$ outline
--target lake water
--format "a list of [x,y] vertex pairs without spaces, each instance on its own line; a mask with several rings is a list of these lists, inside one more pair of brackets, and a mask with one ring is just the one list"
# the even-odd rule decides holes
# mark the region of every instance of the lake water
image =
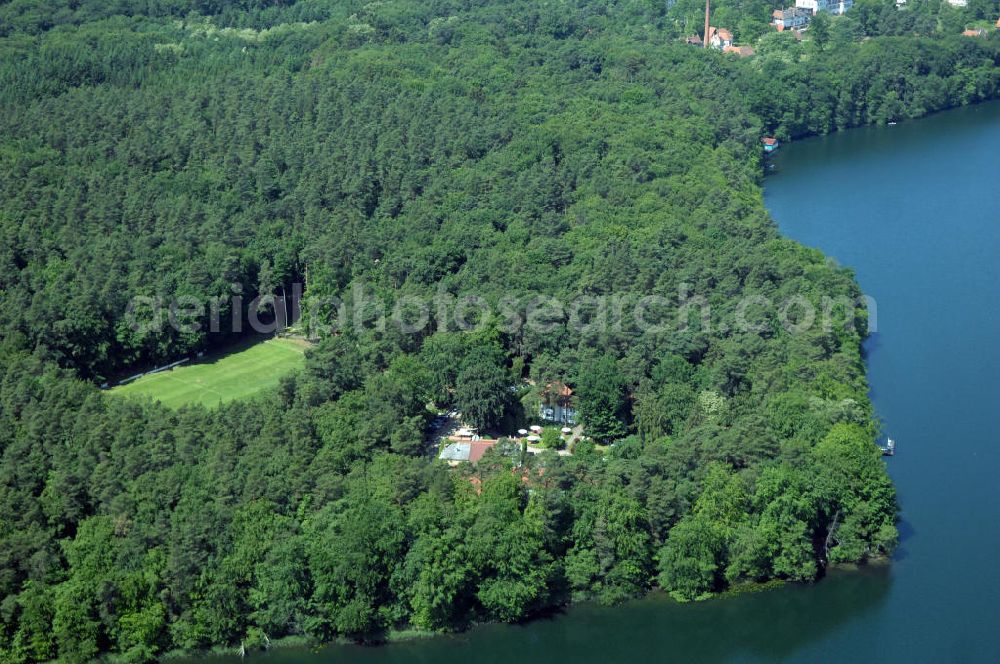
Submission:
[[901,547],[892,565],[832,573],[820,583],[680,606],[658,595],[620,607],[577,606],[564,615],[519,626],[487,626],[462,634],[377,647],[339,646],[316,651],[278,650],[256,659],[269,664],[559,662],[868,661],[895,662],[1000,661],[1000,534],[1000,157],[1000,102],[953,111],[894,127],[861,129],[784,146],[766,183],[765,202],[785,234],[853,268],[864,291],[877,301],[877,331],[867,344],[872,395],[887,432],[898,441],[898,455],[887,462],[899,491],[903,514]]

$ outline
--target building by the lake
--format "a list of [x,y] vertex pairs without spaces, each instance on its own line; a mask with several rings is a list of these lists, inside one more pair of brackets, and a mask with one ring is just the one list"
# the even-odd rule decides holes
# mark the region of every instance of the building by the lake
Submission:
[[555,381],[547,384],[540,394],[539,418],[545,421],[572,425],[576,424],[578,415],[573,390],[562,382]]
[[498,441],[493,439],[465,440],[453,440],[440,451],[439,458],[446,461],[453,466],[466,462],[475,464],[484,456],[487,451],[495,446]]

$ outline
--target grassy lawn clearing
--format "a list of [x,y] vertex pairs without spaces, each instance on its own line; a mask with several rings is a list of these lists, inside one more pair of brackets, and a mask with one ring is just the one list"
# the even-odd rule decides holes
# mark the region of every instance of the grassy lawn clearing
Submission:
[[279,338],[253,343],[238,350],[207,357],[166,371],[146,376],[125,385],[112,388],[110,393],[127,396],[148,396],[171,408],[197,403],[211,407],[223,402],[246,397],[265,389],[277,386],[282,376],[304,365],[304,353],[309,344],[298,340]]

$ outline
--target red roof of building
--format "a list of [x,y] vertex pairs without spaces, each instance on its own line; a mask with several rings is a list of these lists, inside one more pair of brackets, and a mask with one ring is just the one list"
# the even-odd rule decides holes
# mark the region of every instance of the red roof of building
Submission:
[[497,440],[488,440],[471,441],[470,445],[469,462],[475,464],[483,457],[487,450],[493,447],[497,442]]
[[778,19],[789,19],[804,16],[811,16],[811,12],[798,7],[790,7],[788,8],[772,10],[772,17]]
[[710,41],[716,34],[721,40],[726,41],[732,41],[733,37],[732,32],[725,28],[718,28],[714,26],[709,26],[709,37]]
[[980,37],[986,35],[986,30],[981,28],[977,29],[971,29],[965,30],[962,34],[963,36],[974,37]]
[[762,142],[766,145],[775,145],[778,143],[778,139],[777,139],[773,137],[763,137]]
[[742,57],[748,57],[754,55],[755,51],[751,47],[747,46],[740,46],[728,45],[723,48],[723,52],[730,53],[734,53]]
[[556,381],[547,383],[542,392],[543,397],[552,395],[564,398],[570,398],[573,394],[573,390],[564,383]]
[[[533,482],[530,470],[515,467],[511,467],[511,473],[516,476],[520,475],[522,483],[530,485]],[[482,493],[482,480],[477,475],[473,475],[468,478],[470,483],[473,487],[477,495]],[[536,481],[544,477],[545,473],[545,468],[538,468],[535,473],[536,477]]]

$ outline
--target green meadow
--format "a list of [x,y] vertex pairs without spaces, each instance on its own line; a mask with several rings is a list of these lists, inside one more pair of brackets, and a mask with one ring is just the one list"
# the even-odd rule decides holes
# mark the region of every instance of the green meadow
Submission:
[[304,353],[309,344],[298,340],[277,338],[251,344],[233,352],[211,356],[162,372],[146,376],[128,384],[112,388],[110,392],[115,395],[150,397],[166,406],[174,408],[189,404],[200,404],[210,407],[229,401],[247,397],[261,391],[278,385],[281,377],[304,365]]

